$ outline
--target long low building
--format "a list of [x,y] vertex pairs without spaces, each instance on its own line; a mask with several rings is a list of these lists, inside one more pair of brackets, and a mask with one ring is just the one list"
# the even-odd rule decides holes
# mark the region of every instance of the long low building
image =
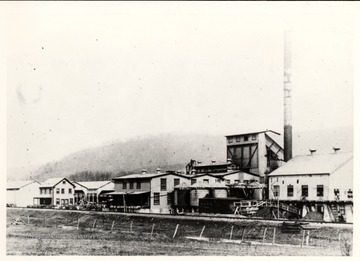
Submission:
[[33,198],[38,196],[39,194],[39,189],[40,183],[36,181],[32,180],[27,180],[29,181],[19,181],[7,182],[7,195],[6,204],[11,205],[19,207],[25,207],[33,204]]
[[324,221],[340,221],[353,222],[353,153],[340,153],[336,151],[334,153],[326,154],[317,154],[313,151],[310,155],[296,156],[281,167],[269,174],[269,198],[275,200],[296,204],[302,208],[302,216],[306,216],[308,212],[317,212],[323,214]]

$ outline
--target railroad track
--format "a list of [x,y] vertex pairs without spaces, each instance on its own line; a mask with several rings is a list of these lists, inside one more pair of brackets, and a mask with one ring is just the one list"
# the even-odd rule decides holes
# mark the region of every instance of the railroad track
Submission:
[[[259,218],[243,217],[232,215],[234,216],[217,214],[213,216],[207,215],[195,214],[173,215],[169,214],[151,213],[125,213],[121,212],[99,211],[71,210],[48,209],[38,208],[14,207],[7,207],[7,209],[20,209],[32,211],[42,211],[65,212],[76,213],[95,214],[97,213],[113,215],[130,216],[140,216],[154,218],[177,219],[199,220],[218,221],[228,222],[241,221],[257,221],[266,222],[270,224],[279,224],[285,222],[293,221],[295,220],[283,219],[276,219],[278,220]],[[317,221],[305,220],[306,222],[316,226],[348,227],[351,228],[353,227],[353,223],[341,223],[321,221]]]

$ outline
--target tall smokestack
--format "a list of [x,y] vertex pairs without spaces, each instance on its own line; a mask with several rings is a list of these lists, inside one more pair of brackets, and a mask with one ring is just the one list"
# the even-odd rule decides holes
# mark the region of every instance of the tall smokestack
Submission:
[[292,158],[292,122],[291,99],[291,36],[290,31],[285,31],[284,34],[284,159],[286,162]]

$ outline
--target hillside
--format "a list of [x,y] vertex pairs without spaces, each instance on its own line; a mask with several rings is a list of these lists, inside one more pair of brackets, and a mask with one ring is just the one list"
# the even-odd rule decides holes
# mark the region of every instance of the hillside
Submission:
[[[140,172],[142,168],[146,168],[148,172],[152,172],[159,167],[163,170],[184,170],[186,165],[190,159],[194,159],[204,162],[208,162],[211,160],[226,161],[226,156],[225,137],[221,136],[190,134],[165,134],[138,139],[135,139],[124,142],[114,142],[106,145],[88,149],[73,153],[58,161],[48,163],[33,171],[31,177],[41,181],[51,177],[62,176],[68,176],[75,173],[84,172],[88,172],[111,173],[112,176],[124,175],[128,173],[133,173]],[[341,128],[333,130],[326,130],[299,132],[293,134],[293,155],[307,154],[310,148],[317,149],[318,153],[325,153],[332,152],[332,147],[336,146],[341,148],[342,152],[353,151],[353,130],[350,128]]]

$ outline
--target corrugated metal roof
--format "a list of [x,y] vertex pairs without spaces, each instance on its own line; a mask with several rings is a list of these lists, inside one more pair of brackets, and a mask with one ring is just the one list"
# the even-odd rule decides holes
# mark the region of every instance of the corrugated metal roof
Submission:
[[189,178],[188,177],[181,174],[173,173],[147,173],[145,174],[132,174],[124,176],[118,177],[113,178],[113,180],[126,179],[150,179],[156,177],[164,176],[169,175],[173,175],[185,178]]
[[281,167],[272,172],[269,176],[286,175],[316,174],[331,174],[346,163],[350,161],[353,157],[353,153],[342,153],[320,154],[316,154],[308,155],[296,156],[286,163]]
[[271,132],[275,134],[279,135],[281,134],[272,130],[263,130],[261,131],[245,131],[241,133],[237,134],[228,135],[224,136],[227,137],[240,136],[245,135],[256,134],[263,133],[267,133]]
[[34,182],[38,183],[40,186],[40,183],[36,181],[32,180],[28,180],[30,181],[13,181],[7,182],[7,189],[19,189],[28,185]]
[[102,187],[112,182],[110,181],[87,181],[83,182],[74,182],[76,183],[87,188],[88,189],[97,189]]

